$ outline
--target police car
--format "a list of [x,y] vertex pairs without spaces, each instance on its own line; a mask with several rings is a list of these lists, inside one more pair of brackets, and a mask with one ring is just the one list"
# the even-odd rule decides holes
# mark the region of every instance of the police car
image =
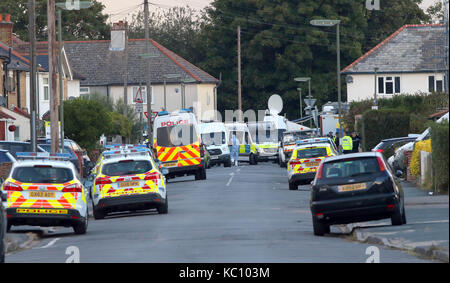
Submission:
[[7,216],[7,229],[10,230],[12,226],[28,225],[35,226],[42,226],[46,227],[53,226],[73,227],[76,234],[85,234],[88,227],[88,217],[87,192],[81,182],[76,169],[72,163],[68,161],[70,154],[51,154],[46,152],[44,153],[17,153],[18,162],[13,165],[9,176],[1,186],[1,191],[7,194],[6,210]]
[[168,201],[165,182],[165,178],[154,161],[149,154],[149,150],[145,148],[133,148],[103,152],[104,158],[100,165],[95,179],[93,185],[91,194],[93,203],[95,219],[102,219],[109,213],[115,212],[144,210],[156,208],[159,214],[168,214]]
[[297,146],[294,150],[288,164],[287,168],[289,180],[289,190],[298,190],[298,185],[305,184],[314,180],[317,169],[322,160],[328,157],[339,155],[337,151],[333,145],[329,143],[328,138],[319,138],[315,139],[308,139],[297,142]]

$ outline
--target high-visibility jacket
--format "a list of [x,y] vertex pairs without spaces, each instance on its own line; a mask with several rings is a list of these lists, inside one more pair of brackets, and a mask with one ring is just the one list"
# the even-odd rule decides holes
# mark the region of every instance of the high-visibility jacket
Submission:
[[342,140],[342,149],[345,151],[349,151],[353,150],[353,141],[351,137],[349,136],[345,136]]

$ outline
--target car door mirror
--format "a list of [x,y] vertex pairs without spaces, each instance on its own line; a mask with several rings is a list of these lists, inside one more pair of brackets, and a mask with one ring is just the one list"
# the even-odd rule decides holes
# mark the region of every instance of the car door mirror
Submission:
[[403,171],[399,170],[397,170],[395,175],[397,178],[401,178],[403,175]]
[[169,170],[166,168],[162,168],[161,171],[162,175],[165,176],[169,174]]

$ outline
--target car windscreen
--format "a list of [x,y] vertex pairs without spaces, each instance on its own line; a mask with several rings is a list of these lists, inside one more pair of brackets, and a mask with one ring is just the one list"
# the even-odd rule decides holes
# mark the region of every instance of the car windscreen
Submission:
[[205,133],[201,135],[202,139],[202,142],[207,146],[215,145],[219,146],[223,144],[226,144],[226,139],[225,132],[214,132],[210,133]]
[[[76,158],[75,154],[73,152],[70,148],[71,147],[65,146],[64,147],[64,153],[69,153],[71,156],[71,158]],[[42,145],[38,145],[47,152],[51,152],[51,145],[49,144],[40,144]]]
[[327,148],[323,147],[317,147],[313,148],[299,149],[297,152],[297,158],[299,159],[303,159],[314,158],[323,157],[328,155],[327,150]]
[[328,162],[324,164],[322,173],[324,178],[343,178],[356,177],[364,175],[372,175],[380,173],[380,168],[377,159],[374,157],[370,157],[366,158],[360,158],[346,159],[333,162]]
[[46,165],[35,165],[37,166],[16,167],[12,175],[13,179],[23,183],[27,183],[58,184],[65,183],[73,180],[74,178],[73,174],[71,169],[67,168],[62,168],[54,167]]
[[151,162],[147,160],[136,160],[138,161],[130,160],[123,160],[118,162],[105,164],[102,169],[102,174],[109,176],[121,176],[130,175],[145,174],[153,169]]
[[163,147],[171,147],[184,146],[192,144],[197,140],[197,133],[195,128],[193,124],[187,125],[180,125],[164,127],[157,128],[157,145]]

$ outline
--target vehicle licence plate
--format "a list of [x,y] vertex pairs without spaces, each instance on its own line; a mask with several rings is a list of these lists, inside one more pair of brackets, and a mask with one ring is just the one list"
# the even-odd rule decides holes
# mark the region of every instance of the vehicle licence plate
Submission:
[[306,163],[304,164],[308,167],[315,167],[319,166],[320,163],[318,162],[308,162],[310,163]]
[[55,198],[56,196],[55,192],[49,192],[33,191],[34,192],[30,192],[29,195],[30,198]]
[[211,156],[212,161],[213,160],[215,160],[219,159],[219,156]]
[[161,166],[165,167],[176,167],[177,165],[177,163],[176,162],[172,162],[170,163],[166,163]]
[[354,184],[339,186],[338,189],[339,192],[349,192],[354,191],[365,190],[367,187],[365,183],[362,183],[358,184]]
[[60,210],[42,209],[17,209],[16,211],[17,213],[30,214],[67,214],[68,212],[68,210]]
[[135,181],[133,182],[121,182],[119,185],[120,188],[129,187],[137,187],[139,186],[139,182]]

